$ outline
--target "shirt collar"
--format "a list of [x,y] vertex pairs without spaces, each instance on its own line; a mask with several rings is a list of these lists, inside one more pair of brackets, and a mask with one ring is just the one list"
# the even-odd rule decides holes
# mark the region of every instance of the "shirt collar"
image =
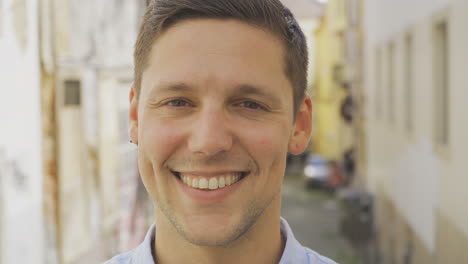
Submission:
[[152,255],[152,247],[155,236],[155,224],[153,224],[148,231],[143,242],[135,249],[131,262],[131,264],[154,264],[153,258]]
[[279,264],[307,263],[307,256],[306,252],[304,248],[296,239],[289,225],[285,219],[281,217],[281,221],[280,225],[281,233],[286,240],[286,244],[281,258]]
[[[279,264],[303,263],[307,263],[307,256],[305,251],[301,244],[297,241],[289,225],[285,219],[281,218],[280,227],[281,232],[282,236],[286,239],[286,244],[281,258]],[[153,224],[148,231],[142,244],[137,247],[134,252],[131,263],[134,264],[154,264],[152,253],[152,243],[155,237],[155,224]]]

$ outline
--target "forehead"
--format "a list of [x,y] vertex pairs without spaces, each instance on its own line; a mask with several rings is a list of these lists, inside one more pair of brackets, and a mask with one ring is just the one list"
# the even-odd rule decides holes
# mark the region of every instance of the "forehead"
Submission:
[[[278,52],[278,56],[283,54],[283,45],[280,38],[267,29],[263,27],[248,23],[235,19],[199,18],[194,18],[190,19],[184,19],[174,24],[163,30],[153,45],[153,53],[168,43],[177,47],[181,47],[194,46],[198,44],[202,44],[206,47],[211,49],[215,47],[227,49],[231,52],[238,50],[239,52],[244,44],[249,44],[249,50],[254,51],[258,48],[276,49],[272,52]],[[244,53],[248,50],[241,50]],[[250,43],[246,40],[251,40]]]
[[142,87],[149,85],[152,86],[161,82],[189,81],[194,82],[233,82],[256,85],[264,87],[281,86],[286,89],[293,91],[285,75],[284,49],[281,40],[272,33],[259,27],[236,20],[204,19],[190,19],[178,23],[165,30],[153,45],[149,60],[148,66],[143,75]]

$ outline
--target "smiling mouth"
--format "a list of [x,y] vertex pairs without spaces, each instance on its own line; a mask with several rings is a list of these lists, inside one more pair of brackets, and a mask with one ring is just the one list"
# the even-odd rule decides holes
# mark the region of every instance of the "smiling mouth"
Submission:
[[171,171],[178,179],[186,185],[193,188],[202,190],[211,191],[221,189],[234,184],[238,182],[251,173],[247,171],[243,172],[237,172],[225,173],[214,176],[202,176],[196,175],[189,173],[184,173],[173,171]]

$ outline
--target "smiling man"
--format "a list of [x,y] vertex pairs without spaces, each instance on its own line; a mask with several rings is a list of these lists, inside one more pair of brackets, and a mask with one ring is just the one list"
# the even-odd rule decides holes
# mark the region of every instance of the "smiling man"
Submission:
[[146,11],[135,48],[135,82],[130,92],[130,135],[132,142],[138,145],[139,168],[145,186],[155,206],[155,223],[140,246],[132,251],[115,257],[106,263],[160,264],[199,263],[215,264],[246,263],[335,263],[298,243],[286,221],[280,217],[282,187],[285,170],[287,152],[298,155],[306,148],[311,130],[311,100],[306,94],[307,49],[304,37],[291,13],[277,0],[157,0],[151,2]]

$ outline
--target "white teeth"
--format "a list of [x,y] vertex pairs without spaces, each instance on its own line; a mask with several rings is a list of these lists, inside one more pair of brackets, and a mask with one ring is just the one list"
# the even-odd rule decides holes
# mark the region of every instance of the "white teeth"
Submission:
[[194,188],[201,189],[206,189],[215,190],[219,188],[221,188],[232,185],[233,184],[240,180],[241,176],[240,174],[230,174],[225,176],[209,178],[209,179],[203,177],[197,178],[199,177],[194,177],[182,175],[180,175],[182,180],[185,184]]
[[192,181],[192,182],[191,186],[195,188],[198,188],[198,179],[196,178],[195,177]]
[[207,179],[203,178],[201,178],[200,180],[199,178],[198,188],[201,189],[207,189],[208,187],[208,183]]
[[218,187],[221,188],[227,186],[225,185],[225,181],[224,177],[220,177],[219,180],[218,186],[219,185]]
[[218,180],[215,178],[211,178],[209,181],[209,189],[211,190],[218,189]]

